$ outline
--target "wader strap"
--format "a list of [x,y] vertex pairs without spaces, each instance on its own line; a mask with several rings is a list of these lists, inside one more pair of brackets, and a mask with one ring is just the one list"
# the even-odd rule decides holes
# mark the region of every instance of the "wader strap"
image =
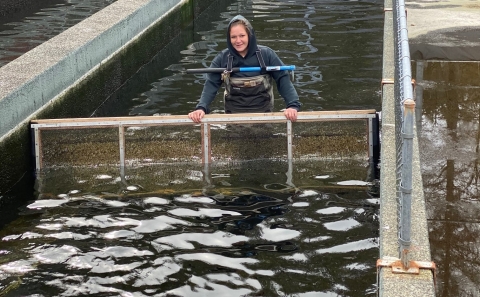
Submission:
[[232,72],[233,64],[233,57],[229,52],[228,56],[227,67],[223,73],[222,74],[222,79],[225,83],[227,86],[230,82],[230,73]]
[[228,57],[227,65],[226,70],[228,72],[232,72],[233,64],[233,56],[229,53],[227,57]]
[[256,53],[257,57],[258,60],[261,68],[261,74],[265,74],[267,73],[266,69],[266,65],[263,59],[263,57],[261,53],[261,50],[257,47]]

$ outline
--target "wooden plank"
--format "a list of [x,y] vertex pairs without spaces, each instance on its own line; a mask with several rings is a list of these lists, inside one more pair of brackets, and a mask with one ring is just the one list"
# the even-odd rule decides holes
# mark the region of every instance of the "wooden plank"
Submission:
[[42,168],[43,162],[42,157],[41,138],[41,134],[38,128],[35,128],[34,131],[34,147],[35,155],[36,169],[39,170]]
[[[98,123],[97,127],[106,127],[115,125],[116,123],[131,126],[138,125],[143,126],[165,124],[170,124],[174,125],[183,124],[195,124],[189,119],[187,115],[171,115],[169,116],[141,116],[119,117],[74,118],[54,119],[39,119],[30,121],[32,125],[63,125],[67,124],[74,127],[76,126],[80,127],[88,123]],[[210,114],[205,116],[202,122],[236,122],[240,120],[251,123],[256,122],[286,122],[287,120],[284,116],[283,112],[276,112],[272,113],[254,113],[232,114]],[[299,112],[298,121],[311,120],[309,117],[317,117],[334,118],[338,117],[340,119],[358,118],[362,116],[369,117],[375,114],[376,110],[339,110],[337,111],[319,111]],[[46,127],[40,127],[43,129]]]
[[202,158],[202,162],[203,164],[207,164],[211,163],[211,136],[210,125],[208,124],[202,124],[201,127],[201,132]]
[[293,158],[293,149],[292,151],[293,135],[292,123],[291,121],[287,121],[287,156],[289,160],[292,160]]
[[124,127],[120,125],[118,128],[119,130],[119,149],[120,161],[120,165],[121,167],[125,167],[125,134]]

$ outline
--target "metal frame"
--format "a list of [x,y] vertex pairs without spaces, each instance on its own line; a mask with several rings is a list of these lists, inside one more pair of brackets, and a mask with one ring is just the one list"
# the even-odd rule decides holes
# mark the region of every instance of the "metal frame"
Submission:
[[[175,116],[152,116],[118,117],[78,118],[56,119],[49,119],[35,120],[31,121],[31,128],[34,134],[35,158],[36,170],[40,170],[42,166],[41,141],[41,130],[47,130],[72,129],[91,128],[113,128],[118,127],[119,137],[120,165],[125,166],[125,137],[124,132],[126,127],[174,125],[199,125],[190,120],[187,115],[177,115]],[[288,159],[293,159],[293,125],[291,121],[286,119],[282,112],[276,112],[272,113],[219,114],[206,115],[202,120],[201,126],[202,140],[202,162],[205,164],[211,163],[211,141],[210,124],[227,123],[281,123],[283,122],[287,124],[287,139]],[[373,144],[372,121],[376,116],[376,110],[342,110],[340,111],[325,111],[303,112],[298,112],[297,122],[311,122],[326,121],[367,120],[368,126],[369,157],[373,156]]]
[[436,286],[436,263],[429,261],[410,261],[407,266],[404,264],[402,259],[378,259],[376,264],[377,270],[377,279],[381,268],[391,268],[391,272],[395,274],[412,274],[416,275],[420,274],[420,269],[429,270],[432,272],[434,282],[434,286]]

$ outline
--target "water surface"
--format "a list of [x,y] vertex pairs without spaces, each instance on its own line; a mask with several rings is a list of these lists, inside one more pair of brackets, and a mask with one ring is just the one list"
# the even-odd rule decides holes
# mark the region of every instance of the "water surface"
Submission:
[[416,92],[418,128],[423,180],[427,209],[429,232],[432,254],[432,260],[437,264],[437,296],[478,296],[480,291],[480,280],[478,276],[480,265],[477,259],[479,245],[479,225],[480,205],[479,184],[480,108],[479,83],[480,71],[479,62],[429,61],[415,61],[413,69],[418,83]]
[[0,67],[6,64],[30,50],[78,23],[112,3],[116,0],[55,0],[50,0],[37,3],[31,7],[27,7],[18,12],[5,16],[0,19]]
[[280,161],[260,161],[216,165],[208,169],[192,164],[155,165],[127,169],[125,175],[115,168],[56,169],[43,172],[37,181],[38,199],[23,207],[19,219],[0,231],[1,247],[0,277],[2,291],[8,296],[268,296],[375,296],[375,259],[378,254],[378,202],[370,184],[355,178],[366,174],[363,161],[319,161],[313,167],[311,161],[291,164]]

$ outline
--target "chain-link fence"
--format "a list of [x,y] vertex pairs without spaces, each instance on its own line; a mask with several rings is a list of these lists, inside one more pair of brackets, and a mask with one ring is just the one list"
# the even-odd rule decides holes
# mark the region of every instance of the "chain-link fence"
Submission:
[[409,263],[409,257],[408,253],[411,243],[411,211],[412,189],[412,161],[414,129],[415,117],[414,113],[415,107],[415,103],[413,100],[413,93],[411,67],[411,63],[408,38],[406,8],[404,0],[394,0],[394,6],[393,13],[394,17],[395,43],[395,76],[394,80],[395,91],[396,151],[397,155],[396,162],[397,166],[396,175],[396,186],[398,203],[399,221],[399,253],[404,267],[408,267]]

